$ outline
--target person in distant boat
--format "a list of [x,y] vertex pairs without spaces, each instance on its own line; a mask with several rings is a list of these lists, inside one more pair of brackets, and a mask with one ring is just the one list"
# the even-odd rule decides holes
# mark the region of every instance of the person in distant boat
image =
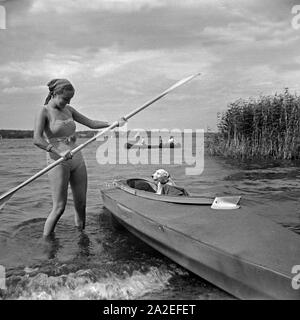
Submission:
[[168,141],[169,144],[174,144],[174,137],[172,136],[171,135]]
[[[87,172],[84,159],[80,151],[73,155],[70,151],[77,146],[75,132],[76,127],[75,122],[80,123],[92,129],[101,129],[109,126],[108,122],[89,119],[71,106],[69,104],[74,95],[75,90],[72,84],[66,79],[53,79],[48,84],[49,92],[44,105],[39,111],[35,119],[34,138],[34,144],[47,152],[47,161],[48,165],[63,157],[63,161],[48,172],[49,179],[52,193],[53,207],[45,223],[43,232],[44,236],[48,236],[53,233],[56,225],[59,219],[63,213],[67,202],[68,188],[69,182],[72,190],[75,210],[75,225],[81,230],[85,229],[86,215]],[[119,122],[119,127],[125,124],[123,117]]]
[[169,141],[168,139],[168,143],[170,147],[174,147],[175,141],[173,136],[170,136]]
[[141,140],[141,145],[144,145],[142,146],[146,145],[145,140],[143,137]]
[[159,148],[162,148],[162,138],[163,137],[159,136]]

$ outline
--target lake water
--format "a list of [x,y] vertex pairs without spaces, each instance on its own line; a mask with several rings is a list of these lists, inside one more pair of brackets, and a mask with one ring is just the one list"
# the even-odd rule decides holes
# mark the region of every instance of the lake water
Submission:
[[[242,195],[253,207],[253,212],[261,214],[299,234],[300,230],[299,184],[300,168],[297,163],[276,164],[269,162],[264,163],[240,164],[219,158],[205,157],[204,173],[197,176],[185,176],[185,165],[99,165],[96,160],[97,141],[83,150],[87,166],[89,179],[87,211],[87,225],[84,233],[78,232],[74,226],[72,196],[70,192],[66,210],[58,224],[53,239],[47,245],[42,239],[43,226],[52,204],[50,190],[46,174],[17,192],[0,213],[0,264],[6,268],[6,291],[0,291],[1,299],[233,299],[233,297],[179,266],[127,232],[114,230],[109,223],[109,216],[103,205],[99,190],[110,185],[114,177],[150,177],[154,170],[162,166],[168,170],[176,183],[185,187],[191,192],[207,195]],[[0,194],[24,181],[46,166],[45,152],[33,146],[31,139],[10,140],[2,139],[0,143]]]

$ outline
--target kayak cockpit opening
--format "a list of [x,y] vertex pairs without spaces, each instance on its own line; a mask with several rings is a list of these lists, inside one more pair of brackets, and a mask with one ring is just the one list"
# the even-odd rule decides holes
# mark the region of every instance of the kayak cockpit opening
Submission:
[[144,179],[134,178],[136,179],[128,179],[126,182],[129,187],[135,189],[149,192],[154,193],[156,193],[157,187],[155,183],[151,183],[151,182]]
[[190,205],[209,205],[213,209],[236,209],[240,208],[239,203],[241,196],[210,197],[198,195],[190,194],[183,188],[176,186],[180,192],[179,194],[170,193],[158,194],[156,192],[157,187],[155,182],[147,179],[137,178],[132,178],[130,179],[122,179],[114,181],[114,187],[134,196],[151,200],[173,203],[179,204]]
[[[148,191],[146,192],[156,193],[157,189],[157,185],[155,183],[148,180],[137,178],[133,179],[128,179],[126,182],[129,187],[137,190]],[[162,191],[162,195],[179,196],[189,196],[189,194],[184,188],[177,186],[173,186],[166,184],[165,184]]]

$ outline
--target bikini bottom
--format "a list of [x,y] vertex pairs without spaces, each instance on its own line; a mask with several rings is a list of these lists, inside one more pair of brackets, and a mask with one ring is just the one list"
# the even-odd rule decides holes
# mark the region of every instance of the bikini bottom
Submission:
[[[67,168],[71,171],[70,172],[78,168],[78,167],[85,166],[85,164],[83,156],[80,150],[79,152],[75,153],[71,159],[65,160],[61,162],[58,166],[62,166]],[[55,145],[52,140],[51,142],[55,147],[56,148],[61,151],[71,150],[75,148],[77,146],[74,144],[67,144],[60,142],[55,143]],[[60,157],[53,153],[49,152],[48,154],[47,152],[47,164],[49,165],[59,159],[59,158]]]

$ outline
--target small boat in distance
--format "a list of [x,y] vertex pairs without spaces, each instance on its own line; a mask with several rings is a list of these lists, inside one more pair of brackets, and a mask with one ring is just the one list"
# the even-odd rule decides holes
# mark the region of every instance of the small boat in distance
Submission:
[[152,181],[134,178],[115,181],[114,187],[101,191],[104,205],[110,212],[114,221],[120,224],[133,234],[175,262],[227,292],[240,299],[300,299],[300,290],[295,290],[292,285],[296,275],[293,272],[293,268],[300,264],[300,239],[299,235],[264,217],[255,211],[253,207],[242,200],[238,197],[210,198],[198,196],[177,196],[159,195],[155,193],[156,187]]
[[181,146],[181,144],[179,143],[173,144],[175,143],[168,143],[155,145],[139,144],[137,144],[128,142],[125,144],[125,148],[128,149],[155,149],[160,148],[158,149],[167,148],[171,149],[176,148],[180,148]]

